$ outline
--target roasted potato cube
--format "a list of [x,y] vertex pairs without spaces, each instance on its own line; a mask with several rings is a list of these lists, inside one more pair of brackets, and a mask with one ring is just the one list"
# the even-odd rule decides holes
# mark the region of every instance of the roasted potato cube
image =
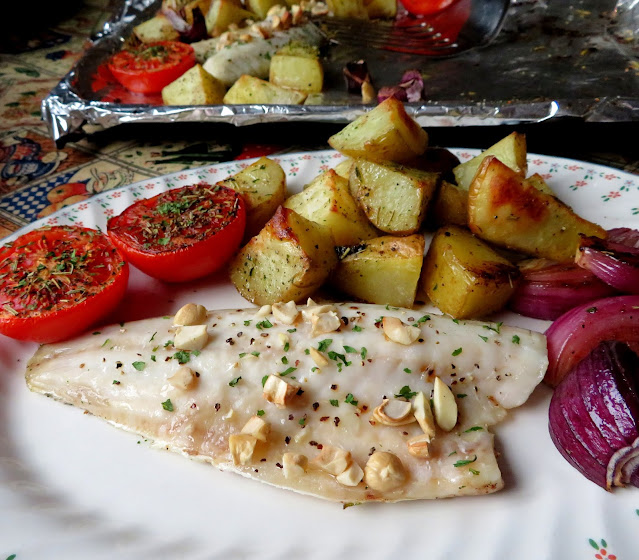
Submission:
[[278,5],[286,6],[286,2],[283,0],[245,0],[245,4],[247,8],[258,16],[259,20],[264,20],[266,17],[268,12],[273,6]]
[[503,308],[515,289],[520,274],[518,268],[496,252],[487,244],[473,235],[468,229],[455,226],[448,226],[438,230],[432,240],[424,261],[421,282],[422,287],[434,304],[443,312],[457,319],[482,318]]
[[572,209],[558,199],[525,182],[521,176],[494,156],[488,156],[482,163],[470,187],[468,204],[469,228],[479,237],[493,243],[531,256],[542,257],[561,262],[573,260],[579,244],[580,234],[605,238],[606,232],[603,228],[578,216]]
[[503,163],[523,177],[527,175],[527,153],[526,138],[524,134],[513,132],[477,156],[470,160],[455,167],[453,171],[458,186],[459,186],[467,191],[478,169],[485,157],[491,155],[495,156]]
[[221,104],[227,88],[222,83],[204,70],[201,65],[197,64],[177,79],[162,89],[162,97],[164,105],[196,105]]
[[255,14],[243,8],[239,0],[213,0],[205,17],[206,28],[209,35],[214,37],[218,36],[228,29],[231,24],[238,24],[247,19],[251,18],[256,19]]
[[264,305],[293,300],[299,302],[304,300],[321,286],[337,263],[333,240],[328,228],[306,219],[290,209],[280,207],[261,231],[244,246],[230,264],[229,270],[231,281],[241,295],[249,301],[258,305]]
[[332,12],[334,17],[368,19],[368,14],[364,6],[363,0],[327,0],[327,4],[330,11]]
[[169,19],[163,13],[158,13],[156,16],[134,27],[133,32],[136,37],[143,43],[149,43],[159,41],[176,40],[179,38],[179,34],[174,28]]
[[269,72],[269,81],[276,85],[310,93],[318,93],[322,91],[323,85],[323,68],[319,56],[318,47],[295,41],[284,46],[272,57]]
[[304,100],[307,94],[292,89],[281,87],[264,80],[248,75],[242,75],[230,88],[224,97],[224,103],[231,104],[271,104],[294,105],[301,104]]
[[356,158],[363,158],[372,161],[388,161],[403,163],[423,153],[426,149],[428,142],[428,135],[413,118],[407,114],[403,104],[394,98],[388,98],[367,113],[360,116],[337,133],[331,136],[328,141],[330,146],[344,155]]
[[383,232],[400,235],[407,235],[417,232],[422,225],[430,201],[436,189],[439,179],[439,174],[426,172],[388,162],[380,163],[357,159],[353,165],[349,181],[351,192],[355,192],[357,200],[372,224]]
[[350,177],[350,173],[352,165],[354,161],[352,158],[346,158],[338,164],[333,168],[336,173],[340,176],[348,180]]
[[246,223],[245,240],[258,234],[277,209],[285,200],[287,195],[286,176],[281,166],[276,161],[263,157],[252,164],[230,177],[218,183],[234,190],[242,194],[246,206],[247,218]]
[[331,286],[348,295],[364,302],[411,308],[414,302],[424,256],[425,241],[422,234],[401,237],[383,236],[368,240],[354,247],[343,247],[337,248],[341,258],[331,277]]
[[540,174],[536,173],[525,179],[524,178],[523,184],[533,186],[540,191],[545,193],[551,196],[555,196],[554,192],[548,185]]
[[450,224],[464,226],[468,226],[468,191],[465,190],[447,181],[442,181],[436,197],[432,206],[431,215],[432,222],[437,226],[449,225]]
[[292,196],[285,201],[284,206],[292,209],[302,216],[310,220],[321,224],[329,228],[337,245],[354,245],[363,240],[376,237],[378,233],[349,192],[348,180],[341,177],[333,170],[329,170],[317,177],[302,191]]
[[395,18],[397,14],[397,0],[364,0],[365,8],[369,18],[373,19],[377,18],[390,19]]

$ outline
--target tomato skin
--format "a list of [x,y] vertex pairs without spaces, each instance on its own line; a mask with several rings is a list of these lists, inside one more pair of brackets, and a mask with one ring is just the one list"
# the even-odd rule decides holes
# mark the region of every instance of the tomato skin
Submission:
[[430,15],[435,14],[447,8],[458,0],[400,0],[402,4],[408,12],[414,15]]
[[[0,333],[15,339],[43,343],[55,342],[67,339],[81,333],[111,312],[121,301],[127,289],[129,268],[119,252],[106,235],[96,231],[75,226],[53,226],[28,232],[0,250],[0,269],[5,275],[0,282]],[[59,247],[74,246],[78,258],[91,254],[99,256],[87,258],[87,274],[96,278],[93,285],[89,287],[85,297],[78,297],[76,301],[59,301],[75,299],[71,291],[57,293],[55,301],[49,301],[45,308],[28,309],[19,307],[20,289],[16,285],[14,275],[8,273],[10,263],[18,260],[25,274],[35,270],[28,263],[45,264],[51,270],[62,261],[57,260]],[[81,285],[79,267],[70,276],[69,289],[77,291]],[[16,307],[20,310],[8,312]],[[26,252],[25,260],[20,260]],[[43,250],[37,253],[42,245]],[[47,278],[55,277],[47,274]]]
[[[226,187],[211,187],[201,184],[171,190],[151,198],[137,201],[118,216],[110,218],[107,225],[107,231],[113,242],[122,252],[130,263],[148,275],[163,281],[176,283],[190,281],[209,275],[224,266],[236,252],[242,240],[246,224],[246,213],[244,201],[240,194]],[[186,228],[181,226],[177,217],[171,219],[163,216],[168,228],[172,228],[175,236],[183,241],[172,246],[160,247],[156,246],[148,247],[142,242],[141,233],[148,223],[146,219],[164,205],[173,203],[199,187],[214,188],[234,204],[232,214],[219,228],[212,224],[207,231],[207,226],[203,226],[191,232],[190,239],[185,234]],[[165,238],[167,229],[161,229],[155,233],[155,240]]]
[[194,50],[190,45],[175,41],[161,41],[154,43],[148,43],[139,48],[120,51],[111,58],[108,64],[109,69],[115,79],[126,88],[132,92],[148,94],[161,92],[164,87],[178,78],[196,64],[196,60]]

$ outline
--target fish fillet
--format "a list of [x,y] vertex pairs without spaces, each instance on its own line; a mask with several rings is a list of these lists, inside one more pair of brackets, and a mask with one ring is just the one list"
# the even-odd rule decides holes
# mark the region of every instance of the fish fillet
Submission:
[[[200,350],[179,350],[176,342],[187,331],[173,324],[173,316],[104,327],[99,333],[84,335],[69,341],[41,346],[28,363],[25,380],[31,390],[84,409],[118,426],[144,436],[169,449],[262,482],[330,500],[348,503],[439,498],[495,492],[504,486],[488,428],[503,419],[508,409],[522,405],[543,378],[547,365],[546,339],[542,334],[499,324],[453,320],[445,316],[367,304],[337,304],[322,308],[311,303],[293,307],[293,315],[272,314],[270,308],[208,311],[203,321],[206,341]],[[424,430],[410,413],[405,424],[388,425],[379,421],[375,411],[386,397],[399,405],[421,392],[430,400],[437,376],[453,391],[459,417],[451,432],[437,427],[427,446],[427,457],[410,454],[407,441],[424,436]],[[382,317],[397,319],[418,338],[406,344],[394,341],[383,328]],[[394,466],[376,470],[387,452],[399,460]],[[338,325],[322,329],[325,317],[339,318]],[[401,481],[386,485],[399,470]],[[383,483],[372,480],[381,473]]]

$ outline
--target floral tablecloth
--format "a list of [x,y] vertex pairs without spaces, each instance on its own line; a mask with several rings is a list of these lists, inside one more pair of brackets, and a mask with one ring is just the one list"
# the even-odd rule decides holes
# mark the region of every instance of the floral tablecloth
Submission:
[[[157,128],[151,124],[136,129],[119,127],[105,133],[55,146],[41,118],[39,103],[80,57],[94,34],[100,30],[117,2],[113,0],[86,0],[76,2],[68,15],[31,35],[5,41],[0,56],[0,239],[35,220],[106,190],[167,173],[226,160],[285,152],[327,148],[326,139],[341,126],[302,124],[263,125],[237,128],[211,124]],[[627,137],[634,123],[621,123],[593,125],[586,131],[579,123],[541,123],[519,127],[529,136],[529,150],[589,160],[634,172],[638,171],[639,153],[636,142]],[[432,145],[484,148],[508,133],[507,127],[469,129],[460,127],[430,131]]]

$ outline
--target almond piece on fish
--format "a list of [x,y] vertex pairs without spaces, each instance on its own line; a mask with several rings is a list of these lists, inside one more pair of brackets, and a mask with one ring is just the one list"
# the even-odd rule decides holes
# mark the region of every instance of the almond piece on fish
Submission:
[[187,351],[202,350],[208,341],[207,325],[192,325],[179,327],[176,331],[173,343],[175,348],[179,350],[189,350]]
[[422,331],[417,327],[406,325],[399,319],[395,317],[383,317],[382,323],[383,331],[387,338],[392,341],[404,345],[410,345],[418,339]]
[[382,424],[392,426],[399,426],[409,424],[416,420],[412,412],[412,404],[408,401],[393,398],[389,399],[383,399],[381,404],[373,410],[373,416],[376,421]]
[[451,431],[457,423],[458,409],[454,394],[446,384],[437,376],[434,383],[433,402],[434,416],[438,426],[445,431]]
[[177,311],[174,317],[173,322],[174,325],[182,326],[197,325],[204,323],[207,317],[207,311],[205,307],[199,304],[188,303]]

